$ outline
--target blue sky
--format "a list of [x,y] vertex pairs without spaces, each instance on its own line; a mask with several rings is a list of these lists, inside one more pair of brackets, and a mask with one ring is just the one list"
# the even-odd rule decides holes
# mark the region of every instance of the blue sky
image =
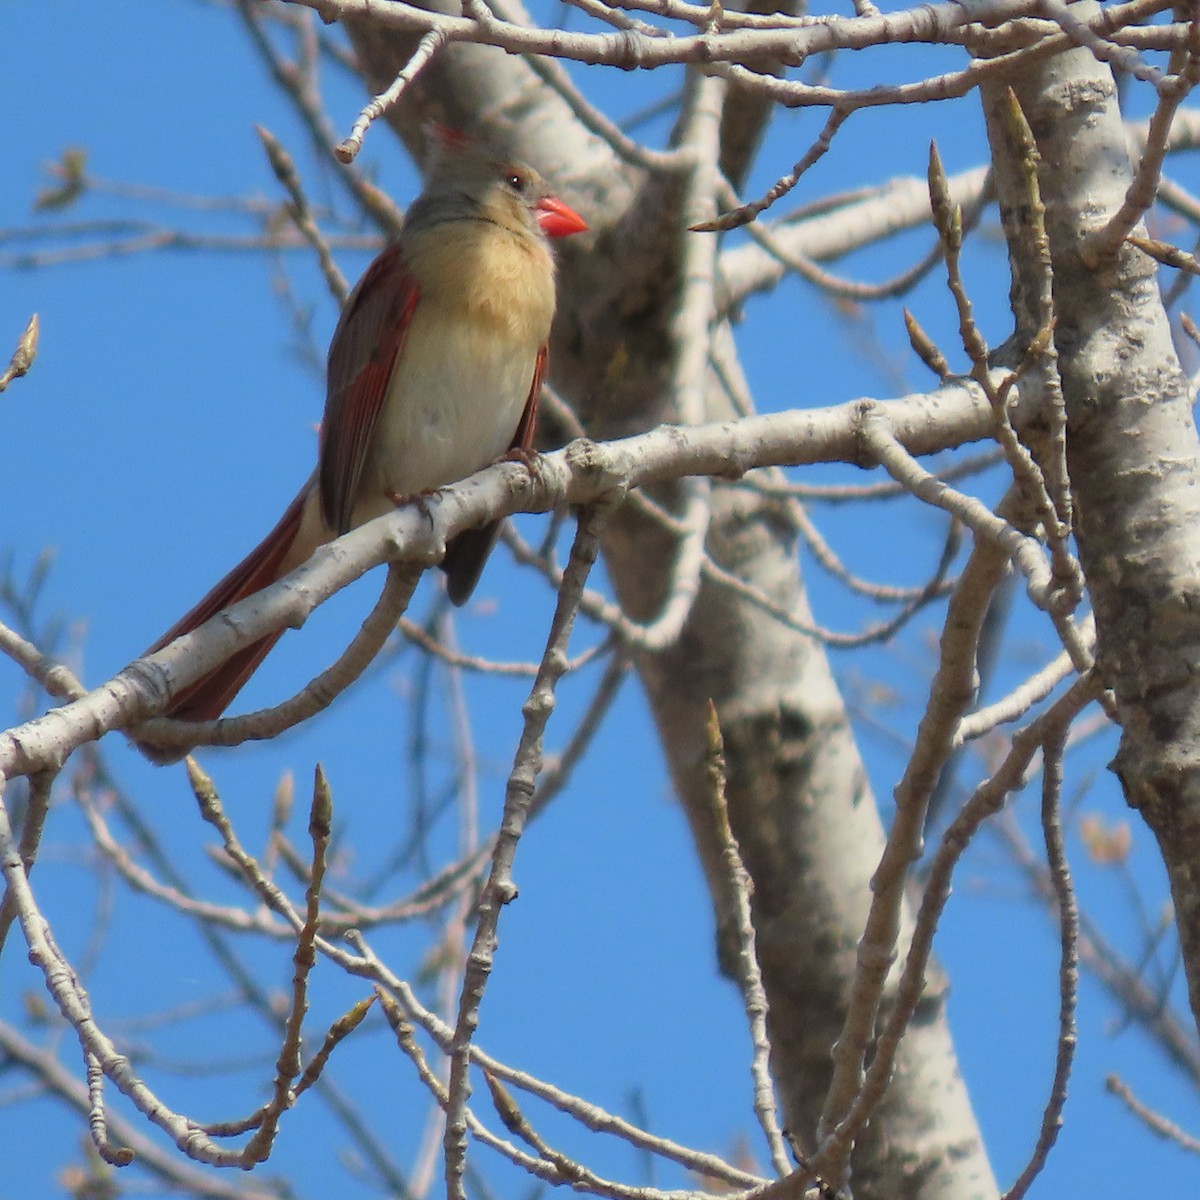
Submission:
[[[300,355],[269,265],[258,254],[167,252],[26,271],[6,262],[13,240],[0,242],[0,356],[36,311],[43,337],[34,371],[0,398],[9,448],[0,477],[5,549],[19,578],[48,545],[56,553],[42,608],[70,621],[72,666],[94,686],[139,653],[267,528],[310,470],[322,400],[320,379]],[[727,1150],[744,1134],[761,1160],[749,1105],[749,1047],[734,990],[716,976],[708,900],[634,679],[571,789],[531,829],[517,856],[521,901],[506,912],[479,1040],[491,1051],[624,1114],[638,1095],[654,1130],[707,1149]],[[333,194],[313,168],[300,125],[266,80],[233,16],[193,3],[40,4],[11,0],[0,12],[7,62],[0,80],[0,229],[46,224],[29,210],[44,163],[79,145],[95,175],[194,195],[280,196],[252,127],[264,123],[298,156],[316,200]],[[985,831],[963,864],[937,947],[953,982],[950,1009],[961,1061],[1002,1184],[1012,1182],[1032,1144],[1052,1069],[1057,937]],[[412,651],[386,661],[305,733],[266,746],[204,756],[248,845],[261,846],[279,774],[294,767],[301,797],[318,756],[333,782],[347,871],[369,877],[408,830],[410,729],[402,702],[419,679]],[[1195,1164],[1136,1125],[1102,1089],[1111,1070],[1183,1125],[1197,1129],[1195,1094],[1085,974],[1078,1062],[1060,1145],[1033,1196],[1185,1195],[1195,1188]],[[750,303],[739,339],[762,408],[823,404],[926,385],[923,370],[906,350],[895,302],[856,317],[790,281],[772,299]],[[65,796],[52,815],[36,885],[67,953],[84,953],[97,904],[112,903],[117,930],[88,985],[101,1018],[157,1011],[200,994],[206,963],[188,926],[121,888],[97,890],[79,857],[79,817]],[[980,120],[971,98],[952,107],[870,113],[852,122],[797,199],[902,174],[923,174],[928,139],[936,135],[951,170],[980,161]],[[171,1053],[194,1061],[247,1055],[248,1069],[206,1080],[154,1076],[172,1103],[208,1118],[228,1119],[260,1102],[272,1041],[249,1019],[242,1023],[190,1022],[170,1035]],[[933,518],[910,507],[862,518],[845,508],[815,514],[847,561],[878,579],[914,583],[937,560],[942,530]],[[383,1136],[406,1168],[426,1114],[423,1099],[379,1027],[346,1045],[334,1064],[340,1086],[366,1096]],[[551,600],[498,555],[458,630],[463,646],[509,660],[537,656]],[[233,902],[240,894],[204,861],[202,828],[180,770],[152,770],[112,738],[111,763],[199,886]],[[84,1126],[44,1100],[0,1108],[0,1145],[23,1145],[0,1179],[5,1200],[51,1194],[56,1168],[77,1157]],[[366,580],[319,615],[244,694],[247,708],[280,697],[320,668],[367,610],[379,581]],[[526,684],[471,681],[484,829],[497,814]],[[298,1174],[300,1196],[373,1194],[336,1167],[345,1139],[329,1135],[321,1106],[308,1103],[285,1120],[276,1165]],[[923,697],[936,613],[894,649],[833,660],[852,695],[880,683],[902,702]],[[1077,836],[1068,843],[1085,903],[1129,955],[1137,955],[1140,931],[1117,873],[1089,863]],[[996,342],[1006,334],[1007,282],[994,238],[984,235],[966,258],[983,327]],[[1102,735],[1074,756],[1072,783],[1088,782],[1082,808],[1126,820],[1116,783],[1103,768],[1115,742]],[[789,112],[775,123],[751,189],[768,184],[803,152],[824,117]],[[312,340],[323,348],[337,316],[312,262],[298,252],[283,263],[295,296],[311,309]],[[665,86],[652,77],[579,72],[593,97],[629,112]],[[590,1146],[538,1112],[545,1128],[600,1169],[639,1182],[643,1167],[624,1145]],[[394,141],[378,128],[363,153],[400,204],[411,198],[413,177]],[[1049,653],[1047,627],[1020,616],[1002,674],[1011,683]],[[0,1016],[15,1022],[38,980],[12,945],[0,971]],[[844,629],[872,615],[813,570],[810,579],[817,618]],[[1166,893],[1150,838],[1135,822],[1131,871],[1155,915]],[[906,265],[928,241],[922,233],[838,268],[877,280]],[[878,796],[887,798],[903,762],[891,744],[864,725],[862,743]],[[936,278],[905,301],[951,347],[950,304]],[[328,970],[314,986],[314,1031],[362,993]],[[136,205],[137,212],[197,229],[249,229],[232,217]],[[549,748],[565,740],[595,678],[567,682]],[[434,785],[453,745],[443,684],[435,684]],[[328,73],[333,122],[348,131],[363,98]],[[128,200],[91,196],[63,219],[127,216]],[[427,931],[419,928],[379,938],[380,950],[411,963]],[[910,737],[917,713],[900,702],[871,715]],[[0,666],[0,694],[13,714],[23,687],[16,668]],[[287,949],[253,944],[242,950],[278,959],[275,987],[287,986]],[[338,261],[355,278],[370,254],[346,251]],[[840,80],[877,69],[852,60],[834,65]],[[883,70],[916,73],[915,59],[890,57]],[[453,828],[439,832],[434,852],[452,854]],[[873,326],[885,351],[882,365],[863,336]],[[523,1183],[499,1174],[500,1194],[520,1195]],[[427,581],[417,599],[423,613],[437,594]],[[77,1057],[64,1040],[62,1060],[78,1073]]]

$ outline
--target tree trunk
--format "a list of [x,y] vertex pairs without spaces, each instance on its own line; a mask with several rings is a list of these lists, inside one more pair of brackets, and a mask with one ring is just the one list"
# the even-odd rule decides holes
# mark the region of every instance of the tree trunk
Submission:
[[[1100,670],[1114,694],[1123,736],[1114,765],[1128,799],[1155,832],[1169,876],[1193,1012],[1200,1015],[1200,463],[1189,389],[1175,354],[1152,259],[1128,244],[1096,266],[1084,261],[1085,239],[1119,210],[1132,176],[1112,72],[1087,50],[1078,49],[1028,66],[1014,86],[1041,154],[1040,183],[1052,256],[1055,333],[1068,421],[1068,465],[1074,493],[1079,552],[1097,619]],[[1037,268],[1030,258],[1029,214],[1015,183],[1017,152],[1006,129],[1004,89],[992,84],[985,92],[985,109],[1020,322],[1030,327],[1027,302]],[[1082,20],[1093,5],[1076,5]]]

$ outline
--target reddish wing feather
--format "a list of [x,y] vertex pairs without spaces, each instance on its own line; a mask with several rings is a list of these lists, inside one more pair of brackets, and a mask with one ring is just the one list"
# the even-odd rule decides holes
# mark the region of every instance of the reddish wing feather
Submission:
[[348,531],[368,447],[383,405],[396,360],[402,350],[420,292],[403,259],[400,243],[394,243],[376,259],[348,299],[330,347],[327,376],[328,384],[319,473],[320,496],[325,520],[335,533]]
[[[348,528],[366,453],[418,296],[418,289],[406,270],[397,243],[380,254],[349,298],[331,346],[328,370],[328,394],[323,432],[319,486],[326,522],[339,533]],[[198,627],[221,610],[274,582],[299,530],[307,488],[302,491],[267,537],[146,653],[153,653],[175,638]],[[222,665],[175,696],[165,710],[165,715],[192,720],[214,719],[221,714],[281,635],[276,633],[240,650]]]
[[513,440],[510,450],[519,450],[529,454],[533,450],[536,422],[541,391],[548,365],[548,347],[544,345],[538,351],[530,392]]

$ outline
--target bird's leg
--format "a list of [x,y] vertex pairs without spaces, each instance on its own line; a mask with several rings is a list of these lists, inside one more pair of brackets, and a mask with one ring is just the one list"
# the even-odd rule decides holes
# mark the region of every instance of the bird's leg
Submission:
[[[454,485],[448,484],[442,487],[427,489],[416,493],[401,494],[391,487],[384,490],[385,497],[398,508],[411,503],[417,506],[426,518],[433,521],[427,502],[429,498]],[[491,465],[512,462],[522,464],[536,479],[540,472],[541,455],[531,448],[521,445],[515,445],[494,460]]]
[[414,504],[426,519],[432,524],[433,519],[428,504],[428,497],[435,496],[442,488],[429,489],[416,493],[403,495],[391,488],[387,488],[384,493],[386,498],[398,508],[410,504]]
[[520,464],[528,471],[534,482],[540,484],[542,480],[542,456],[530,446],[516,445],[494,461],[498,464],[512,462]]
[[541,456],[538,452],[524,446],[518,445],[512,447],[504,454],[495,460],[496,464],[508,462],[516,462],[521,464],[532,474],[538,474]]

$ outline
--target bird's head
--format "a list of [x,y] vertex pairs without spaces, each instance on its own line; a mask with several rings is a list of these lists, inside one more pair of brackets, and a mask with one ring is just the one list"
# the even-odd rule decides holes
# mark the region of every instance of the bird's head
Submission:
[[456,219],[483,219],[519,234],[538,232],[549,239],[560,238],[588,230],[586,222],[571,208],[555,196],[539,173],[528,165],[502,157],[483,144],[456,132],[439,128],[434,130],[435,155],[423,192],[409,211],[407,224]]

